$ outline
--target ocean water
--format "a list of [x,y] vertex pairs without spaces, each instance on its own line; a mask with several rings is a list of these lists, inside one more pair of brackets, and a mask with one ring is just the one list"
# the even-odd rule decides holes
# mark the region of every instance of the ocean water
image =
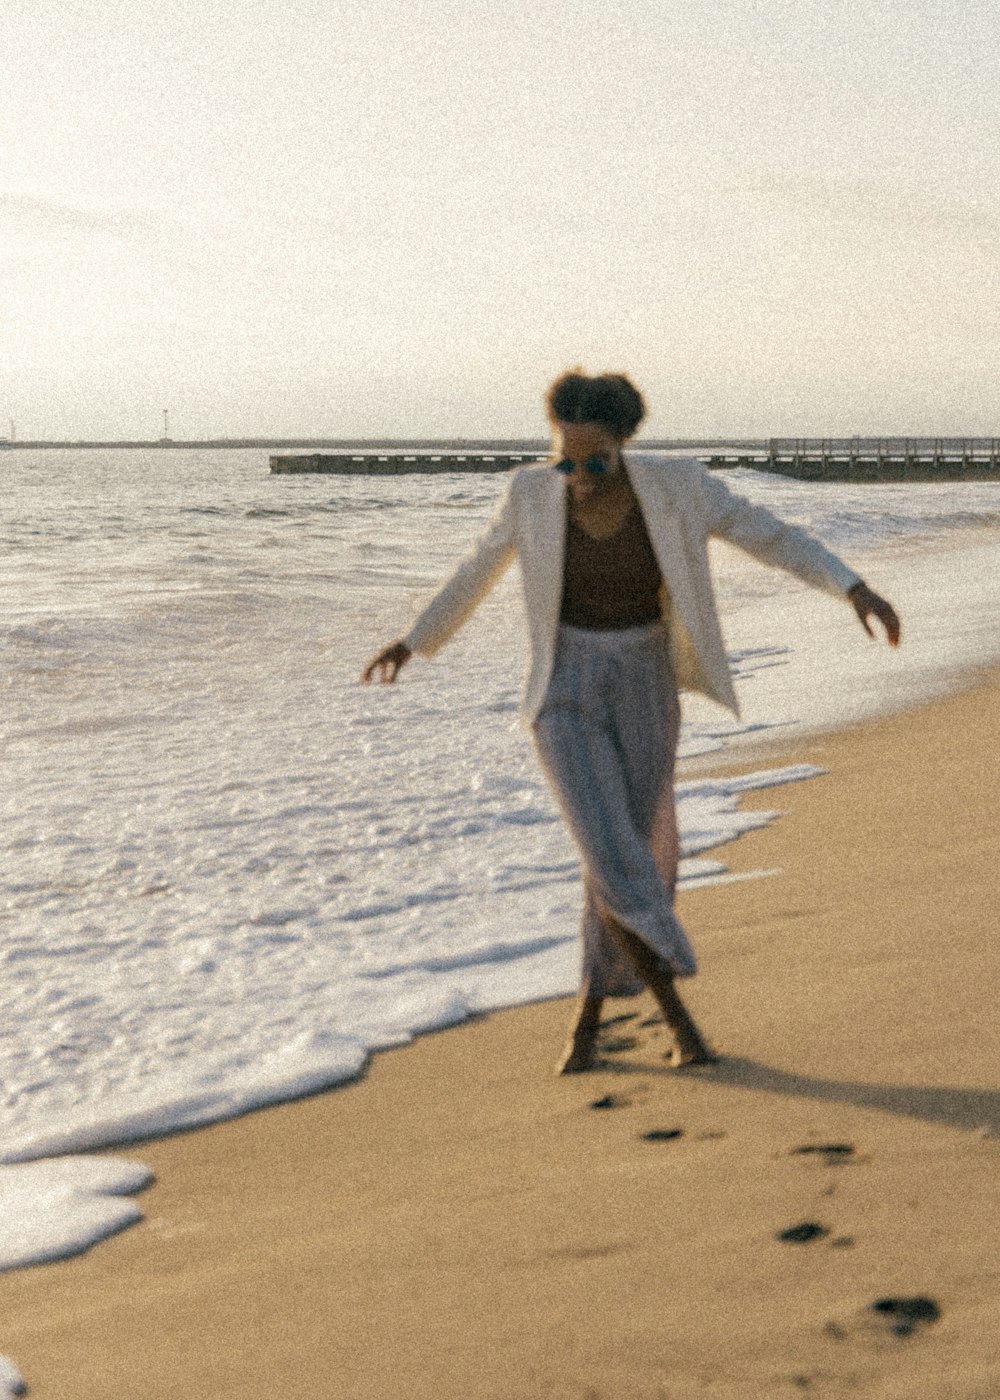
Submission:
[[[579,866],[515,715],[525,652],[515,568],[456,639],[433,663],[414,659],[397,687],[359,687],[357,677],[374,650],[403,631],[415,609],[484,524],[504,483],[498,475],[364,478],[270,476],[262,451],[14,451],[0,452],[0,794],[0,1162],[0,1268],[73,1251],[136,1218],[143,1167],[126,1159],[39,1161],[224,1117],[354,1076],[371,1052],[477,1012],[573,991],[578,967]],[[720,545],[714,563],[743,712],[740,723],[701,700],[686,704],[679,806],[686,887],[727,878],[724,844],[780,813],[738,812],[740,791],[815,777],[816,770],[776,768],[754,746],[911,704],[953,685],[968,669],[1000,658],[1000,484],[848,486],[796,483],[744,470],[724,473],[734,488],[815,531],[897,604],[905,624],[898,652],[866,639],[850,609]]]

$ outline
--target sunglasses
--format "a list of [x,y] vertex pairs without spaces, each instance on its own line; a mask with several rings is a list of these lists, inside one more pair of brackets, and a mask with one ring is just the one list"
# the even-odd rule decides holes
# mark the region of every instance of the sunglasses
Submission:
[[[599,455],[593,455],[584,462],[584,469],[588,474],[596,476],[607,474],[608,466],[606,459]],[[565,475],[571,475],[575,469],[575,464],[570,458],[564,458],[553,464],[555,469]]]

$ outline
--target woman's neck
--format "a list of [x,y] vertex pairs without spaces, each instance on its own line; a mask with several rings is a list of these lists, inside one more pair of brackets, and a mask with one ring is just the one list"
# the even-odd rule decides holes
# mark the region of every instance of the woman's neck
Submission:
[[606,485],[603,490],[581,501],[576,500],[572,493],[568,493],[568,512],[573,522],[596,538],[607,538],[617,532],[629,513],[636,498],[626,473],[621,469]]

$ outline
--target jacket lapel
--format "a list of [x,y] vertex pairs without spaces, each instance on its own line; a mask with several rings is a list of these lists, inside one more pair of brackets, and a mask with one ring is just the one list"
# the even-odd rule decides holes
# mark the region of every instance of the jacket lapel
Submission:
[[693,604],[683,538],[676,515],[671,508],[662,487],[664,468],[662,460],[651,461],[640,456],[627,456],[625,460],[628,475],[640,504],[651,543],[671,598],[686,621]]
[[537,605],[544,632],[551,636],[553,644],[557,630],[562,596],[565,543],[565,507],[566,483],[563,476],[550,468],[538,471],[529,505],[530,517],[526,524],[533,546],[528,555],[522,555],[522,568],[530,571],[531,577],[524,580]]

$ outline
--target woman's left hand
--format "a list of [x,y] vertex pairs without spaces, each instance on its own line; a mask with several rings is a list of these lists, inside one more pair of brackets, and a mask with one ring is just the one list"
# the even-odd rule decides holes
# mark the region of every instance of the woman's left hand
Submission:
[[848,592],[848,596],[861,623],[868,635],[874,638],[875,633],[868,619],[872,616],[876,617],[885,629],[888,642],[893,647],[898,646],[901,635],[901,623],[892,605],[861,581],[853,586]]

